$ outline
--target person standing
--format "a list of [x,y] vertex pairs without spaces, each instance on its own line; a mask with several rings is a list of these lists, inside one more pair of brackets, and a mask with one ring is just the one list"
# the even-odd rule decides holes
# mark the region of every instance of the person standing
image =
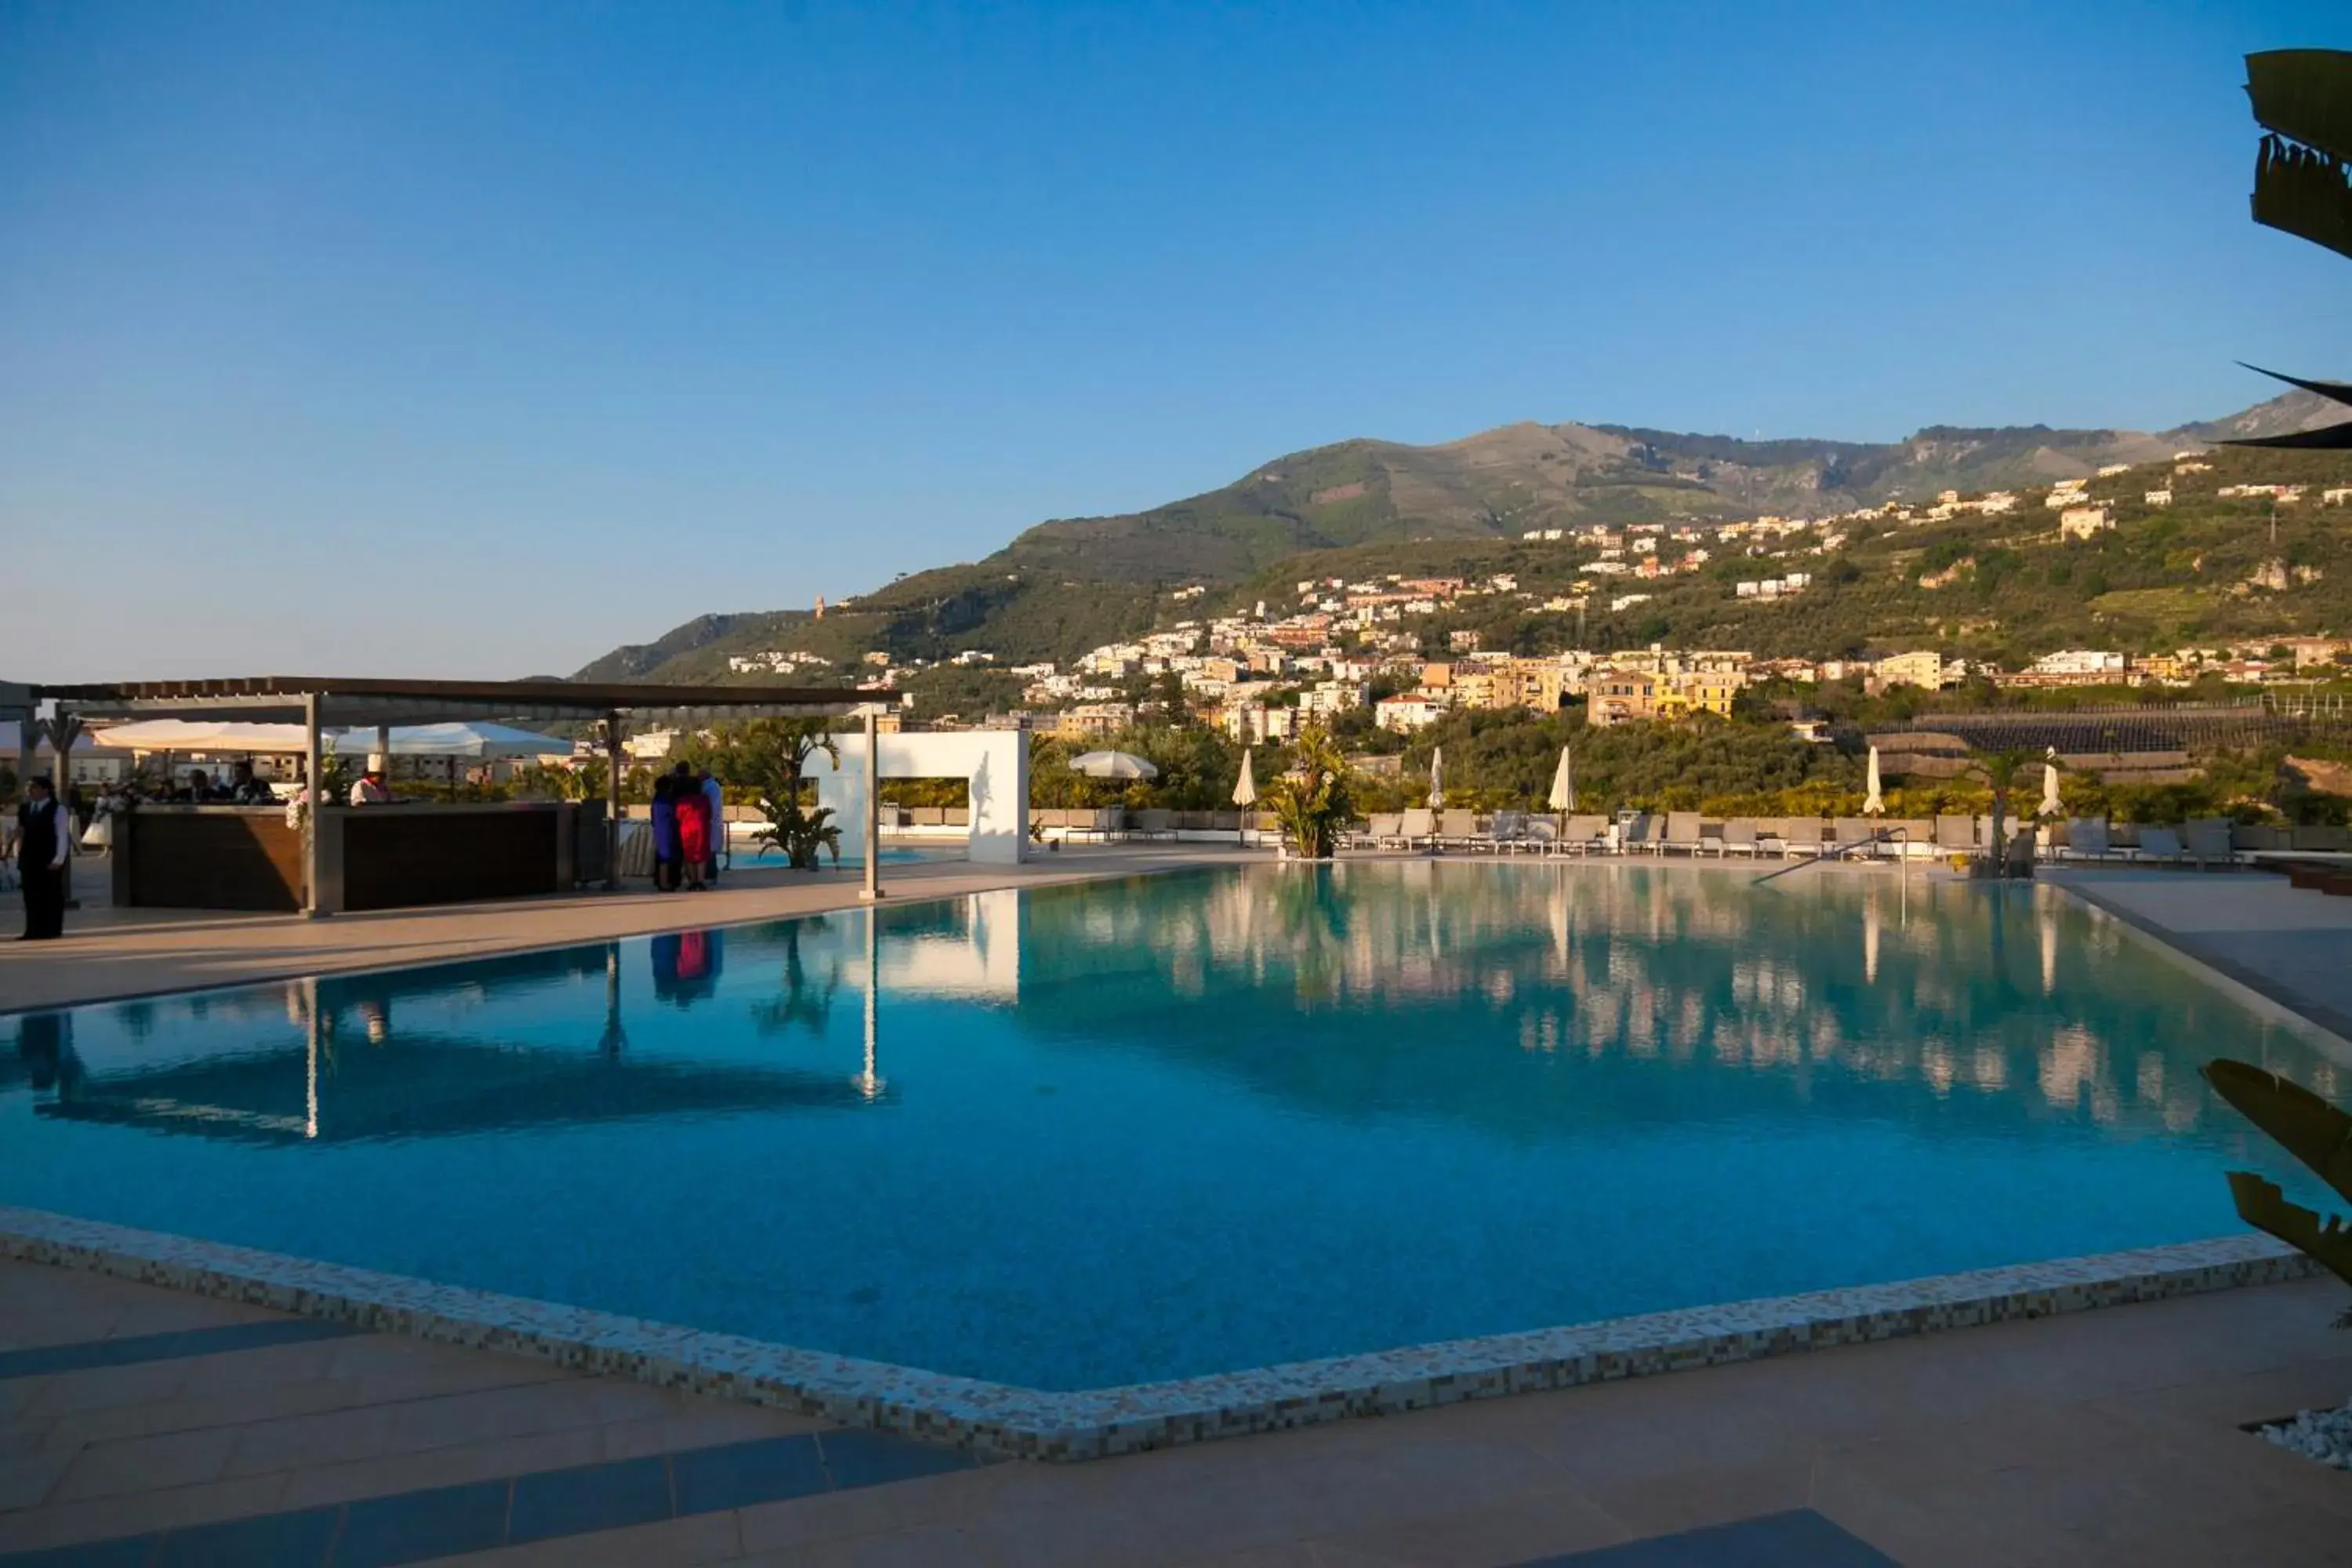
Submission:
[[18,807],[16,844],[26,910],[26,928],[18,940],[50,940],[63,936],[64,870],[71,841],[71,827],[47,778],[36,775],[26,782],[26,801]]
[[674,890],[677,886],[679,847],[674,779],[665,773],[655,778],[650,810],[650,823],[655,853],[654,880],[656,890]]
[[709,880],[714,883],[718,880],[721,853],[728,842],[723,788],[707,767],[699,773],[699,788],[707,805],[709,826],[709,851],[705,872]]
[[678,863],[689,890],[700,890],[706,887],[705,866],[709,857],[709,806],[706,799],[690,777],[683,781],[683,787],[673,786],[673,804],[676,814]]

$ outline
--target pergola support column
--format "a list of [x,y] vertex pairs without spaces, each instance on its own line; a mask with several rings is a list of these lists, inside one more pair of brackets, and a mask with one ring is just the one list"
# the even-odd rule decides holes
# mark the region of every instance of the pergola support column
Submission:
[[607,712],[604,721],[608,768],[607,789],[607,850],[605,889],[614,891],[619,888],[618,858],[621,837],[623,735],[621,716],[617,709]]
[[870,705],[864,713],[866,792],[864,877],[860,898],[870,902],[885,897],[879,884],[880,830],[878,716]]
[[310,805],[304,818],[303,857],[304,871],[304,910],[306,917],[313,920],[324,917],[321,900],[321,816],[327,804],[324,782],[324,740],[320,725],[320,695],[313,691],[303,696],[306,739],[305,783]]

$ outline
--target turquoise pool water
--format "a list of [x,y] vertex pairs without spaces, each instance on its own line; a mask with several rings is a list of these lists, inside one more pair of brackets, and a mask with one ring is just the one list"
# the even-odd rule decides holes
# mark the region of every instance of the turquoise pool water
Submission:
[[2248,1056],[2332,1094],[2338,1068],[2317,1047],[2055,891],[1809,871],[1756,889],[1745,868],[1437,862],[1184,873],[848,913],[340,979],[273,984],[0,1020],[1,1201],[1048,1389],[1092,1387],[2235,1232],[2221,1172],[2242,1163],[2288,1176],[2194,1074],[2210,1054]]

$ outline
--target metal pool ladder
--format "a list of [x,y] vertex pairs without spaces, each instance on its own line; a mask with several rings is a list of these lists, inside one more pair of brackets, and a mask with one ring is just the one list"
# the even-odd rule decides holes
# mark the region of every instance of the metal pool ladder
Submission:
[[1827,847],[1822,853],[1803,858],[1752,879],[1751,886],[1759,886],[1780,877],[1892,840],[1900,836],[1907,847],[1909,827],[1899,824],[1882,830],[1864,839],[1850,844]]

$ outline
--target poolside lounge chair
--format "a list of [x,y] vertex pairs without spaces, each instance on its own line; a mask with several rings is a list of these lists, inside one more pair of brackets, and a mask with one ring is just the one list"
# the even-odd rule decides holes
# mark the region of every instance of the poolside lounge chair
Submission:
[[1436,814],[1429,808],[1408,808],[1402,815],[1400,832],[1404,848],[1412,848],[1425,846],[1434,848],[1437,837]]
[[1976,820],[1971,816],[1966,816],[1941,815],[1935,818],[1934,845],[1938,851],[1973,853],[1977,847]]
[[1552,853],[1559,847],[1559,834],[1558,821],[1553,816],[1536,815],[1528,817],[1519,847],[1529,852],[1539,854]]
[[1563,852],[1571,851],[1580,855],[1589,854],[1602,845],[1608,825],[1606,817],[1597,815],[1570,815],[1560,830],[1559,847]]
[[1127,831],[1127,837],[1145,839],[1164,838],[1172,839],[1177,837],[1172,825],[1172,812],[1167,809],[1149,808],[1137,811]]
[[1724,822],[1721,841],[1721,852],[1727,857],[1732,853],[1740,853],[1754,858],[1759,850],[1758,824],[1753,819],[1735,818]]
[[1820,856],[1824,850],[1824,832],[1822,819],[1811,816],[1789,817],[1783,824],[1780,837],[1783,858],[1792,858],[1800,855]]
[[1479,847],[1481,837],[1476,826],[1476,815],[1473,810],[1450,808],[1439,812],[1437,837],[1444,846],[1468,848]]
[[2070,860],[2080,859],[2104,860],[2116,852],[2109,840],[2108,823],[2105,817],[2092,818],[2068,818],[2066,826],[2067,841],[2063,858]]
[[1622,826],[1618,841],[1620,849],[1625,853],[1644,853],[1659,850],[1662,835],[1662,826],[1649,814],[1639,814]]
[[2187,854],[2202,868],[2213,864],[2235,865],[2239,858],[2231,845],[2232,820],[2229,818],[2191,819],[2186,826],[2183,836]]
[[1375,813],[1370,816],[1364,838],[1374,848],[1402,847],[1405,842],[1402,832],[1402,813]]
[[2177,864],[2182,859],[2185,851],[2178,830],[2168,826],[2144,826],[2139,829],[2138,858]]
[[1665,836],[1659,847],[1661,855],[1672,850],[1683,850],[1695,856],[1701,850],[1703,840],[1703,818],[1698,812],[1669,812],[1667,818]]
[[1842,816],[1834,819],[1832,826],[1833,842],[1846,858],[1860,858],[1862,852],[1859,847],[1868,844],[1878,831],[1878,826],[1867,817]]
[[1498,811],[1494,815],[1483,847],[1497,853],[1507,849],[1516,852],[1524,847],[1528,831],[1528,816],[1523,811]]

